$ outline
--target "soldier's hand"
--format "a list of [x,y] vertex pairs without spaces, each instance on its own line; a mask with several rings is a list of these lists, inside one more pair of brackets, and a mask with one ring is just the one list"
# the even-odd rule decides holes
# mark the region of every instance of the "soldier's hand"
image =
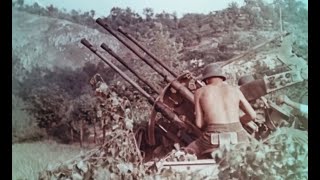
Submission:
[[253,128],[251,129],[255,131],[253,132],[258,132],[258,130],[259,130],[257,125],[252,121],[248,122],[247,125],[251,128]]

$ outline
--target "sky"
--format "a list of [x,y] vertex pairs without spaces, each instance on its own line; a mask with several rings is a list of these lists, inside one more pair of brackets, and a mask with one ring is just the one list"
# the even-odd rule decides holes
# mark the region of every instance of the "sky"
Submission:
[[[240,6],[244,4],[244,0],[24,0],[25,4],[33,5],[36,1],[40,6],[48,6],[52,4],[60,9],[64,8],[68,11],[71,11],[72,9],[79,10],[82,12],[86,11],[95,10],[97,16],[106,16],[110,11],[112,7],[117,7],[124,8],[129,7],[136,12],[142,15],[143,9],[147,7],[151,7],[155,13],[160,13],[163,11],[170,13],[176,12],[178,17],[182,17],[186,13],[202,13],[206,14],[212,11],[220,10],[228,7],[228,4],[232,2],[237,2]],[[301,0],[306,4],[308,3],[308,0]],[[271,2],[274,0],[266,0]]]

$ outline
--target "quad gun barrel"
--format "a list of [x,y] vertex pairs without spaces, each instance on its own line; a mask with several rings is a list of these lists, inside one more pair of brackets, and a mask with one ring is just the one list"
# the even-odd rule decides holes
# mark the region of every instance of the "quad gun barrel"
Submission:
[[[95,54],[102,60],[107,64],[114,70],[122,77],[134,87],[147,99],[149,103],[154,105],[155,109],[163,115],[166,119],[170,120],[175,123],[180,127],[184,128],[188,128],[185,126],[189,125],[190,127],[190,124],[186,124],[180,119],[179,118],[177,114],[175,113],[170,109],[163,103],[161,101],[157,101],[149,94],[120,69],[113,63],[102,55],[88,40],[82,38],[81,43],[85,46]],[[117,56],[116,55],[111,49],[109,49],[105,46],[103,46],[106,51],[107,49],[109,53],[113,56],[119,58],[116,60],[121,60],[121,58]],[[194,132],[196,136],[200,136],[201,132],[197,127],[193,126],[192,129],[196,130]],[[173,141],[177,141],[178,138],[174,135],[170,134],[169,138],[173,140]],[[157,124],[157,126],[158,126],[162,127],[160,129],[165,131],[164,128]],[[129,66],[128,69],[132,69]],[[152,142],[149,144],[153,144]]]
[[160,91],[150,83],[144,78],[135,71],[134,69],[130,68],[130,66],[123,60],[110,48],[104,43],[102,43],[101,46],[101,48],[108,52],[108,53],[116,59],[122,64],[129,70],[137,77],[143,82],[147,85],[155,92],[158,94],[160,94]]
[[130,40],[139,47],[145,52],[153,59],[158,63],[172,75],[175,77],[179,77],[177,76],[179,75],[172,70],[166,65],[158,58],[152,53],[142,45],[130,35],[124,31],[120,26],[118,29],[118,31]]
[[[131,46],[122,38],[118,35],[105,23],[103,21],[101,18],[99,18],[95,21],[100,25],[116,38],[129,49],[135,54],[142,60],[158,73],[158,74],[162,76],[166,82],[171,83],[171,86],[178,91],[179,91],[179,93],[189,101],[192,103],[194,102],[194,97],[192,92],[187,88],[177,81],[174,79],[176,78],[171,75],[166,73],[153,63],[144,57],[144,56]],[[171,69],[169,72],[173,72]],[[165,67],[168,69],[169,69],[167,66]]]

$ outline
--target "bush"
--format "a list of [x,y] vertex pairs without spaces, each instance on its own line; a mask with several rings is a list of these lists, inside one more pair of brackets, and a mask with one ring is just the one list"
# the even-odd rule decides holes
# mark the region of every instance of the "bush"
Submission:
[[266,139],[265,142],[253,142],[250,144],[240,144],[228,150],[221,151],[219,150],[214,152],[213,155],[218,160],[220,173],[219,174],[219,179],[231,179],[235,178],[240,179],[308,179],[308,132],[290,128],[280,128]]
[[12,95],[12,143],[28,141],[34,141],[39,140],[46,137],[46,132],[42,129],[38,127],[36,123],[34,118],[27,113],[24,109],[26,106],[22,100],[22,99],[14,95]]
[[[79,122],[79,120],[83,119],[88,121],[92,119],[94,109],[92,103],[90,104],[92,100],[91,94],[91,88],[89,84],[90,78],[97,72],[101,72],[101,74],[105,79],[112,78],[109,73],[112,73],[105,68],[104,66],[87,63],[84,67],[74,70],[67,68],[55,68],[52,70],[36,67],[31,72],[27,72],[25,78],[20,81],[16,78],[18,77],[13,78],[14,90],[14,96],[25,102],[25,111],[18,109],[13,111],[13,117],[18,120],[13,120],[13,128],[18,130],[14,130],[14,136],[22,137],[28,135],[22,135],[28,133],[26,129],[36,132],[38,132],[33,129],[37,127],[46,129],[47,135],[54,136],[59,135],[58,139],[68,142],[71,139],[69,131],[71,127],[69,123],[73,121]],[[29,119],[19,119],[19,115],[22,117],[29,113],[34,117]],[[57,130],[67,128],[68,130],[62,132]],[[19,67],[19,61],[15,62],[15,66]],[[17,129],[23,129],[23,132]],[[79,132],[75,132],[76,135]]]

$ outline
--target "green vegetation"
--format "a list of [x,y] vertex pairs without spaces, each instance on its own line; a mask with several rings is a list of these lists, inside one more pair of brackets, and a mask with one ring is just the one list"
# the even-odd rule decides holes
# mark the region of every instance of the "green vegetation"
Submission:
[[[198,30],[205,24],[211,24],[213,30],[218,27],[216,15],[210,13],[209,15],[199,14],[185,14],[182,18],[178,19],[175,13],[170,13],[164,12],[156,14],[154,13],[152,8],[144,8],[143,13],[144,17],[135,12],[129,8],[124,9],[117,7],[113,7],[104,19],[111,27],[115,29],[120,26],[125,27],[129,32],[135,36],[141,36],[146,38],[150,38],[146,33],[149,29],[153,29],[155,25],[154,22],[161,23],[165,31],[169,31],[171,35],[176,37],[176,42],[184,41],[184,46],[189,46],[192,41],[202,37]],[[297,25],[301,28],[307,30],[308,12],[301,1],[293,0],[274,0],[274,2],[269,4],[261,0],[256,1],[248,1],[245,6],[241,7],[235,2],[230,3],[228,8],[217,13],[231,13],[234,15],[229,15],[223,19],[225,23],[230,20],[235,22],[240,13],[247,13],[250,18],[252,28],[260,28],[265,22],[270,20],[273,28],[280,29],[279,24],[280,17],[279,12],[279,8],[281,8],[283,21]],[[95,11],[93,10],[81,13],[75,10],[68,12],[64,10],[60,10],[52,5],[45,8],[36,3],[31,6],[23,4],[23,0],[20,0],[12,6],[17,7],[21,10],[34,14],[68,20],[72,22],[88,26],[99,30],[103,30],[94,21]],[[254,23],[260,20],[260,24]],[[284,30],[287,25],[284,23]]]
[[220,150],[214,152],[213,156],[217,159],[220,165],[219,168],[220,172],[219,175],[219,179],[230,179],[234,178],[241,179],[299,179],[308,179],[308,135],[306,131],[302,131],[291,128],[281,128],[272,134],[263,142],[253,142],[249,145],[238,145],[230,149]]
[[[16,141],[22,141],[27,140],[26,137],[31,137],[38,135],[44,136],[35,127],[37,126],[42,129],[47,129],[46,133],[51,136],[56,137],[66,143],[71,140],[69,128],[71,128],[70,121],[77,119],[76,123],[83,119],[89,122],[95,117],[94,107],[92,101],[94,101],[89,83],[90,78],[97,72],[100,72],[106,79],[111,78],[110,73],[103,65],[99,64],[98,65],[87,63],[84,67],[75,70],[58,68],[51,70],[47,69],[35,68],[30,72],[26,73],[26,77],[22,82],[13,77],[13,83],[15,86],[15,99],[21,98],[27,104],[23,108],[13,105],[14,109],[13,111],[15,115],[13,122],[13,132],[15,133]],[[28,121],[20,118],[24,117],[18,115],[22,113],[26,118],[28,114],[32,115],[33,119]],[[28,125],[23,128],[21,124],[28,122]],[[79,134],[79,130],[76,130],[75,134]],[[13,61],[17,63],[14,65],[18,66],[19,62]],[[22,133],[19,136],[18,132]],[[20,129],[26,129],[23,131]],[[33,138],[35,141],[37,138]]]

